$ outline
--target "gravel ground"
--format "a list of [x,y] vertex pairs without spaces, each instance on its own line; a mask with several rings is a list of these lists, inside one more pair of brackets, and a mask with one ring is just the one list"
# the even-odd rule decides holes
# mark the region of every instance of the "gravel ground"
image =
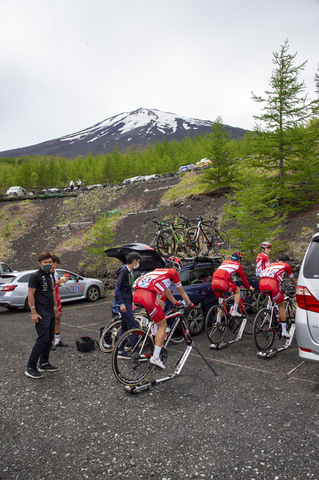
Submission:
[[[41,380],[33,380],[24,376],[25,365],[36,334],[28,313],[22,312],[12,313],[0,308],[1,335],[0,354],[1,388],[0,392],[1,412],[0,478],[25,480],[132,479],[176,480],[189,479],[284,480],[319,479],[318,441],[319,421],[319,378],[317,365],[300,362],[295,345],[272,360],[258,360],[251,336],[245,336],[241,342],[219,352],[210,351],[204,334],[195,338],[200,350],[213,364],[219,375],[216,379],[194,350],[179,377],[136,396],[127,394],[112,374],[110,356],[97,350],[84,354],[78,354],[74,342],[78,336],[88,334],[98,338],[99,329],[109,317],[110,303],[108,298],[95,303],[75,303],[64,306],[62,319],[63,339],[70,347],[51,353],[51,362],[59,366],[59,372],[48,374]],[[172,345],[169,354],[169,362],[174,362],[183,346]]]

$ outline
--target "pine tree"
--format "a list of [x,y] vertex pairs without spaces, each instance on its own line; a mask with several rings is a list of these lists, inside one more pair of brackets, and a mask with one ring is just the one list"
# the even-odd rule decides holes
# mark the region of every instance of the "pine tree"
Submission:
[[[263,105],[263,114],[254,118],[261,123],[257,124],[254,138],[256,151],[259,155],[259,165],[263,168],[273,171],[270,182],[277,187],[276,196],[281,204],[285,202],[285,197],[287,190],[284,178],[289,175],[293,164],[296,168],[295,160],[299,160],[304,156],[306,144],[300,135],[300,127],[305,125],[319,110],[319,100],[309,100],[305,91],[306,87],[304,82],[298,79],[307,62],[295,66],[295,58],[298,53],[290,54],[288,40],[281,45],[279,52],[273,53],[273,62],[275,66],[270,81],[270,90],[266,91],[266,99],[253,94],[253,100]],[[314,153],[315,143],[315,137],[308,145],[308,155],[310,156]]]
[[208,135],[209,142],[205,156],[213,162],[213,167],[205,172],[201,177],[201,182],[221,186],[229,184],[231,171],[231,161],[228,147],[229,139],[229,135],[226,129],[222,123],[222,117],[217,117],[211,128],[212,128],[212,133]]
[[271,241],[275,240],[278,234],[284,230],[281,225],[282,218],[275,214],[273,207],[273,192],[270,192],[263,181],[263,176],[257,173],[249,165],[246,167],[242,166],[237,175],[237,181],[232,195],[228,195],[229,202],[225,207],[225,218],[230,221],[233,226],[229,230],[232,246],[241,250],[245,253],[248,259],[252,259],[259,248],[260,243],[265,239]]

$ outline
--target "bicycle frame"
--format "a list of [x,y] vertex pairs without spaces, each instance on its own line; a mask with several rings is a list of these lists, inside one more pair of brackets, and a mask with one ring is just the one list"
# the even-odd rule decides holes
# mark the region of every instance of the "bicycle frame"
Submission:
[[[287,338],[285,343],[282,347],[276,348],[267,352],[263,352],[261,351],[257,352],[257,356],[260,358],[268,359],[276,356],[276,354],[290,347],[294,336],[295,330],[295,324],[293,323],[290,328],[289,332],[290,338]],[[279,338],[281,337],[277,327],[280,323],[276,320],[273,327],[273,322],[274,312],[279,309],[270,296],[266,307],[271,310],[271,313],[269,321],[269,329],[271,332],[272,328]],[[293,308],[293,305],[289,296],[285,296],[284,299],[286,313],[289,308]]]
[[[178,325],[180,325],[185,342],[187,346],[178,361],[172,374],[166,376],[161,378],[152,380],[143,384],[132,387],[127,385],[125,389],[128,393],[136,394],[149,389],[157,384],[171,380],[179,375],[185,363],[193,348],[194,348],[214,374],[216,376],[218,375],[210,364],[201,353],[196,346],[190,335],[189,331],[185,323],[182,311],[177,311],[167,316],[166,319],[171,319],[175,317],[175,320],[167,337],[162,348],[162,352],[165,352],[168,345]],[[147,337],[151,334],[151,329],[154,322],[152,322],[148,327],[147,334],[144,338],[142,347],[143,347]]]

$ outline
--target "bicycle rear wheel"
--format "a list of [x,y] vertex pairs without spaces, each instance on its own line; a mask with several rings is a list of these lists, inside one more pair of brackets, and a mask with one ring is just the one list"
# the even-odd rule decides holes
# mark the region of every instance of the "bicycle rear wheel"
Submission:
[[186,253],[190,256],[195,256],[199,254],[203,246],[200,240],[201,234],[197,235],[197,229],[196,227],[192,227],[188,229],[187,230],[185,234],[185,243]]
[[229,248],[230,247],[230,243],[228,235],[225,231],[221,230],[215,230],[213,239],[212,240],[213,244],[212,247],[215,253],[218,255],[222,252],[226,252]]
[[260,310],[257,315],[254,322],[253,329],[253,335],[254,341],[258,351],[264,351],[268,349],[273,345],[275,337],[275,332],[270,322],[272,313],[270,309],[265,308]]
[[153,365],[149,363],[154,348],[152,336],[148,335],[143,329],[133,329],[124,333],[117,341],[113,351],[112,360],[112,366],[113,372],[118,381],[124,385],[135,386],[141,384],[150,374],[153,368]]
[[166,231],[163,231],[158,235],[156,243],[156,248],[159,253],[164,257],[167,257],[173,255],[175,248],[175,241],[170,230]]
[[208,338],[210,342],[216,344],[221,342],[224,338],[226,333],[227,327],[227,315],[225,310],[223,306],[217,305],[213,305],[210,309],[207,314],[205,321],[205,331]]
[[106,324],[100,337],[99,343],[99,347],[101,351],[105,353],[109,353],[113,350],[115,342],[116,341],[121,330],[121,321],[120,319],[116,320],[116,318]]

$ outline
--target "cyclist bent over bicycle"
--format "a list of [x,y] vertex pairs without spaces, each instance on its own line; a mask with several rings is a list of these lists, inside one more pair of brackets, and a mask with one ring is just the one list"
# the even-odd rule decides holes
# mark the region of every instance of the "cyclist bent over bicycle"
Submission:
[[279,254],[277,262],[271,263],[266,267],[263,273],[263,276],[260,280],[259,287],[261,292],[265,292],[270,291],[272,295],[273,300],[278,306],[279,311],[279,315],[282,327],[282,336],[286,338],[291,338],[286,328],[286,312],[284,302],[284,296],[280,284],[286,272],[291,281],[296,287],[297,282],[292,271],[292,269],[289,263],[289,259],[288,255],[284,254]]
[[211,286],[217,298],[220,299],[221,295],[220,291],[227,293],[236,292],[234,299],[234,304],[230,311],[231,316],[240,316],[240,313],[237,311],[240,298],[240,288],[233,282],[232,276],[237,273],[240,277],[244,285],[247,289],[254,290],[253,286],[250,286],[246,277],[240,264],[243,258],[243,254],[239,251],[233,252],[230,260],[225,260],[217,269],[214,273],[212,278],[212,282]]
[[149,362],[165,370],[165,366],[160,359],[160,354],[164,341],[167,324],[165,314],[161,305],[157,298],[157,295],[165,295],[167,299],[174,305],[179,303],[174,297],[169,289],[170,283],[174,283],[179,293],[189,306],[194,306],[183,288],[178,273],[182,267],[181,261],[176,257],[170,257],[166,259],[167,268],[159,268],[142,276],[136,281],[135,290],[133,297],[133,303],[141,304],[146,310],[150,316],[153,322],[157,323],[158,329],[155,338],[155,345],[153,354]]

